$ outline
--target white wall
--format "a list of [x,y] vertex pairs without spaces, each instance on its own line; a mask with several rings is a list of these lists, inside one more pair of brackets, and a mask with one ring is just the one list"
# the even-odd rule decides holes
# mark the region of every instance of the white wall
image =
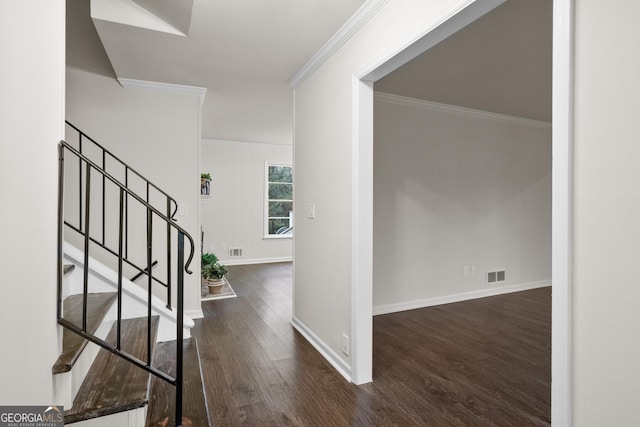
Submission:
[[[453,107],[385,94],[377,94],[374,109],[374,313],[389,312],[436,304],[453,298],[458,300],[532,286],[550,285],[551,269],[551,127],[547,124]],[[486,271],[506,268],[506,282],[488,285]]]
[[64,56],[65,2],[61,0],[41,1],[0,2],[0,49],[3,59],[0,74],[0,194],[3,200],[0,216],[0,233],[2,237],[0,256],[3,262],[0,291],[0,334],[2,341],[0,402],[4,405],[52,405],[53,392],[51,368],[58,355],[58,341],[56,317],[56,295],[57,143],[63,138],[64,106]]
[[[190,233],[196,244],[195,261],[192,265],[193,275],[185,275],[185,310],[189,315],[197,317],[201,315],[200,294],[199,231],[199,191],[200,98],[192,94],[133,89],[125,89],[113,78],[69,68],[67,72],[67,119],[72,123],[176,199],[178,203],[186,205],[187,214],[177,216],[178,224]],[[141,225],[139,242],[144,242],[144,229]],[[75,136],[67,132],[70,143]]]
[[640,3],[623,1],[603,2],[576,0],[575,109],[574,280],[574,426],[623,426],[640,425],[638,406],[640,399],[640,340],[637,335],[640,322],[640,272],[637,265],[640,251],[640,169],[637,164],[640,157],[640,129],[638,125],[640,90],[640,57],[630,50],[631,41],[640,39]]
[[[572,332],[573,354],[569,355],[573,377],[572,402],[553,401],[573,404],[573,426],[640,425],[637,403],[640,399],[640,342],[637,337],[640,312],[637,308],[640,292],[637,264],[640,242],[638,183],[640,179],[638,161],[640,154],[637,101],[640,97],[640,59],[630,47],[640,34],[636,19],[640,14],[640,4],[620,1],[606,2],[575,0],[575,125],[573,233],[573,321]],[[421,35],[454,1],[391,0],[350,41],[296,90],[295,164],[297,168],[298,215],[306,202],[316,200],[323,215],[320,222],[298,217],[295,254],[296,263],[294,313],[337,355],[340,331],[350,327],[351,224],[349,220],[332,233],[333,227],[351,212],[351,187],[326,186],[322,165],[334,161],[339,172],[328,184],[349,183],[349,174],[339,168],[351,169],[352,102],[351,79],[354,74],[385,59],[376,57],[376,52],[388,52]],[[331,280],[327,281],[324,265],[333,265]],[[336,256],[336,247],[343,256]]]
[[[353,116],[353,78],[368,68],[382,63],[389,58],[380,57],[380,52],[399,51],[453,14],[455,10],[474,1],[436,0],[427,2],[420,0],[389,0],[353,37],[295,89],[295,103],[294,162],[296,169],[296,230],[294,286],[294,324],[307,329],[317,347],[322,349],[327,357],[349,377],[351,373],[351,357],[341,352],[341,335],[352,330],[352,280],[353,222],[353,176],[354,154],[352,142],[354,127]],[[306,219],[306,207],[308,203],[316,203],[316,219]]]
[[[201,172],[209,172],[212,176],[211,197],[201,203],[201,219],[204,232],[204,252],[214,252],[224,264],[243,264],[291,260],[292,256],[292,239],[265,239],[264,222],[265,198],[265,161],[273,164],[292,165],[292,147],[266,144],[203,139],[201,151]],[[229,258],[229,248],[243,248],[243,258]]]

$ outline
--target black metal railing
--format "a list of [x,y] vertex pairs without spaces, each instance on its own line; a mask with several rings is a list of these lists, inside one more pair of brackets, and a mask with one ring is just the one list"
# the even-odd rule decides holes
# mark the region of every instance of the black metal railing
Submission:
[[[182,228],[175,223],[173,205],[177,206],[175,200],[69,123],[80,135],[80,141],[89,140],[102,150],[102,162],[96,162],[83,152],[64,141],[60,142],[59,151],[58,266],[58,286],[57,309],[58,323],[86,339],[119,356],[176,387],[175,418],[177,427],[181,425],[182,413],[183,357],[184,273],[192,274],[189,268],[194,256],[195,246],[192,237]],[[146,267],[134,266],[140,274],[147,276],[147,353],[144,361],[123,350],[121,344],[122,297],[124,269],[124,264],[133,265],[127,247],[130,231],[128,218],[131,205],[146,212]],[[101,255],[115,259],[117,274],[116,343],[110,343],[94,335],[87,327],[88,308],[90,250],[101,247]],[[153,283],[159,283],[167,288],[166,301],[167,307],[171,309],[172,282],[176,285],[177,302],[176,309],[176,371],[174,377],[152,366],[152,342],[151,331]],[[82,237],[84,249],[83,310],[80,325],[63,318],[62,308],[63,242],[65,238],[65,226]],[[154,225],[157,221],[162,228],[166,225],[166,282],[154,277],[152,271],[157,262],[153,261],[154,255]],[[132,189],[126,179],[124,183],[105,169],[107,156],[113,157],[124,169],[125,178],[132,173],[144,180],[146,195],[142,196]],[[77,184],[79,196],[78,225],[65,218],[65,188],[73,184]],[[65,183],[69,174],[65,170],[65,156],[78,161],[78,183]],[[167,212],[164,213],[150,202],[149,194],[152,187],[166,197]],[[97,203],[93,200],[94,194],[92,181],[97,175],[101,189]],[[102,223],[97,237],[93,234],[92,225],[97,218]],[[117,242],[115,249],[110,243],[108,237],[117,234]],[[190,245],[189,253],[185,260],[185,237]],[[107,214],[107,204],[111,209],[115,205],[116,209]],[[97,216],[93,211],[96,203],[99,208]],[[175,251],[175,262],[171,254]],[[175,270],[170,267],[174,262]]]
[[[166,216],[174,221],[178,208],[178,202],[167,193],[71,123],[66,121],[68,137],[66,143],[70,146],[69,140],[73,139],[75,143],[75,149],[81,154],[122,183],[127,188],[133,191],[159,210],[164,210]],[[123,262],[133,269],[136,279],[142,276],[149,276],[150,280],[167,288],[167,308],[171,309],[172,265],[171,252],[168,248],[166,254],[166,276],[165,280],[154,274],[149,269],[130,257],[129,211],[130,199],[125,196],[124,207],[124,255]],[[84,222],[87,221],[84,209],[87,188],[90,183],[83,175],[83,160],[78,158],[77,226],[66,220],[65,225],[70,229],[81,235],[83,234]],[[107,233],[106,229],[107,217],[105,209],[107,205],[106,194],[107,179],[104,175],[100,178],[101,202],[101,212],[99,216],[101,228],[97,236],[90,236],[90,242],[99,245],[113,256],[117,256],[117,252],[106,243]],[[167,223],[167,247],[170,248],[172,236],[171,227]],[[76,138],[68,138],[73,133]],[[133,190],[136,185],[139,190]],[[152,201],[154,195],[156,200]]]

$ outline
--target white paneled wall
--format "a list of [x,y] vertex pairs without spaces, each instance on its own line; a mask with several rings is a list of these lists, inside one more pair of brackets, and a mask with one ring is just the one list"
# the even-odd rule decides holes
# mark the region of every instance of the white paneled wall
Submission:
[[[265,144],[203,139],[201,151],[201,172],[208,172],[212,175],[211,197],[201,200],[201,220],[204,233],[204,252],[214,252],[224,264],[242,264],[287,261],[292,259],[292,239],[264,239],[265,181],[265,163],[284,165],[292,165],[292,147]],[[229,249],[242,249],[242,257],[230,257]]]

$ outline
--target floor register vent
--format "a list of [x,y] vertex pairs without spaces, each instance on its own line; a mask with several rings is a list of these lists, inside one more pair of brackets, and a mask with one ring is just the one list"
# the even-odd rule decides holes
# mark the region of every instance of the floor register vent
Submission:
[[506,270],[502,269],[503,270],[498,270],[488,271],[487,274],[487,283],[490,284],[502,282],[504,282],[506,278]]
[[242,257],[243,255],[243,248],[229,248],[229,257]]

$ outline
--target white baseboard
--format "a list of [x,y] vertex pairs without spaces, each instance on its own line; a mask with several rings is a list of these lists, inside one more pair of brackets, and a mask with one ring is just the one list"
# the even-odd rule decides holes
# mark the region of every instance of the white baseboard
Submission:
[[309,329],[299,320],[293,316],[291,323],[294,328],[306,339],[348,382],[352,382],[351,375],[351,366],[349,365],[322,340]]
[[551,286],[551,281],[540,281],[536,282],[532,282],[480,290],[454,294],[419,300],[414,300],[405,302],[375,306],[373,308],[373,316],[378,315],[422,308],[439,305],[452,303],[481,298],[533,289]]
[[294,260],[292,256],[287,257],[260,258],[256,259],[221,259],[220,262],[226,266],[235,265],[265,264],[268,263],[291,262]]
[[194,309],[192,310],[185,310],[184,313],[187,316],[191,319],[199,319],[204,318],[204,315],[202,309]]

